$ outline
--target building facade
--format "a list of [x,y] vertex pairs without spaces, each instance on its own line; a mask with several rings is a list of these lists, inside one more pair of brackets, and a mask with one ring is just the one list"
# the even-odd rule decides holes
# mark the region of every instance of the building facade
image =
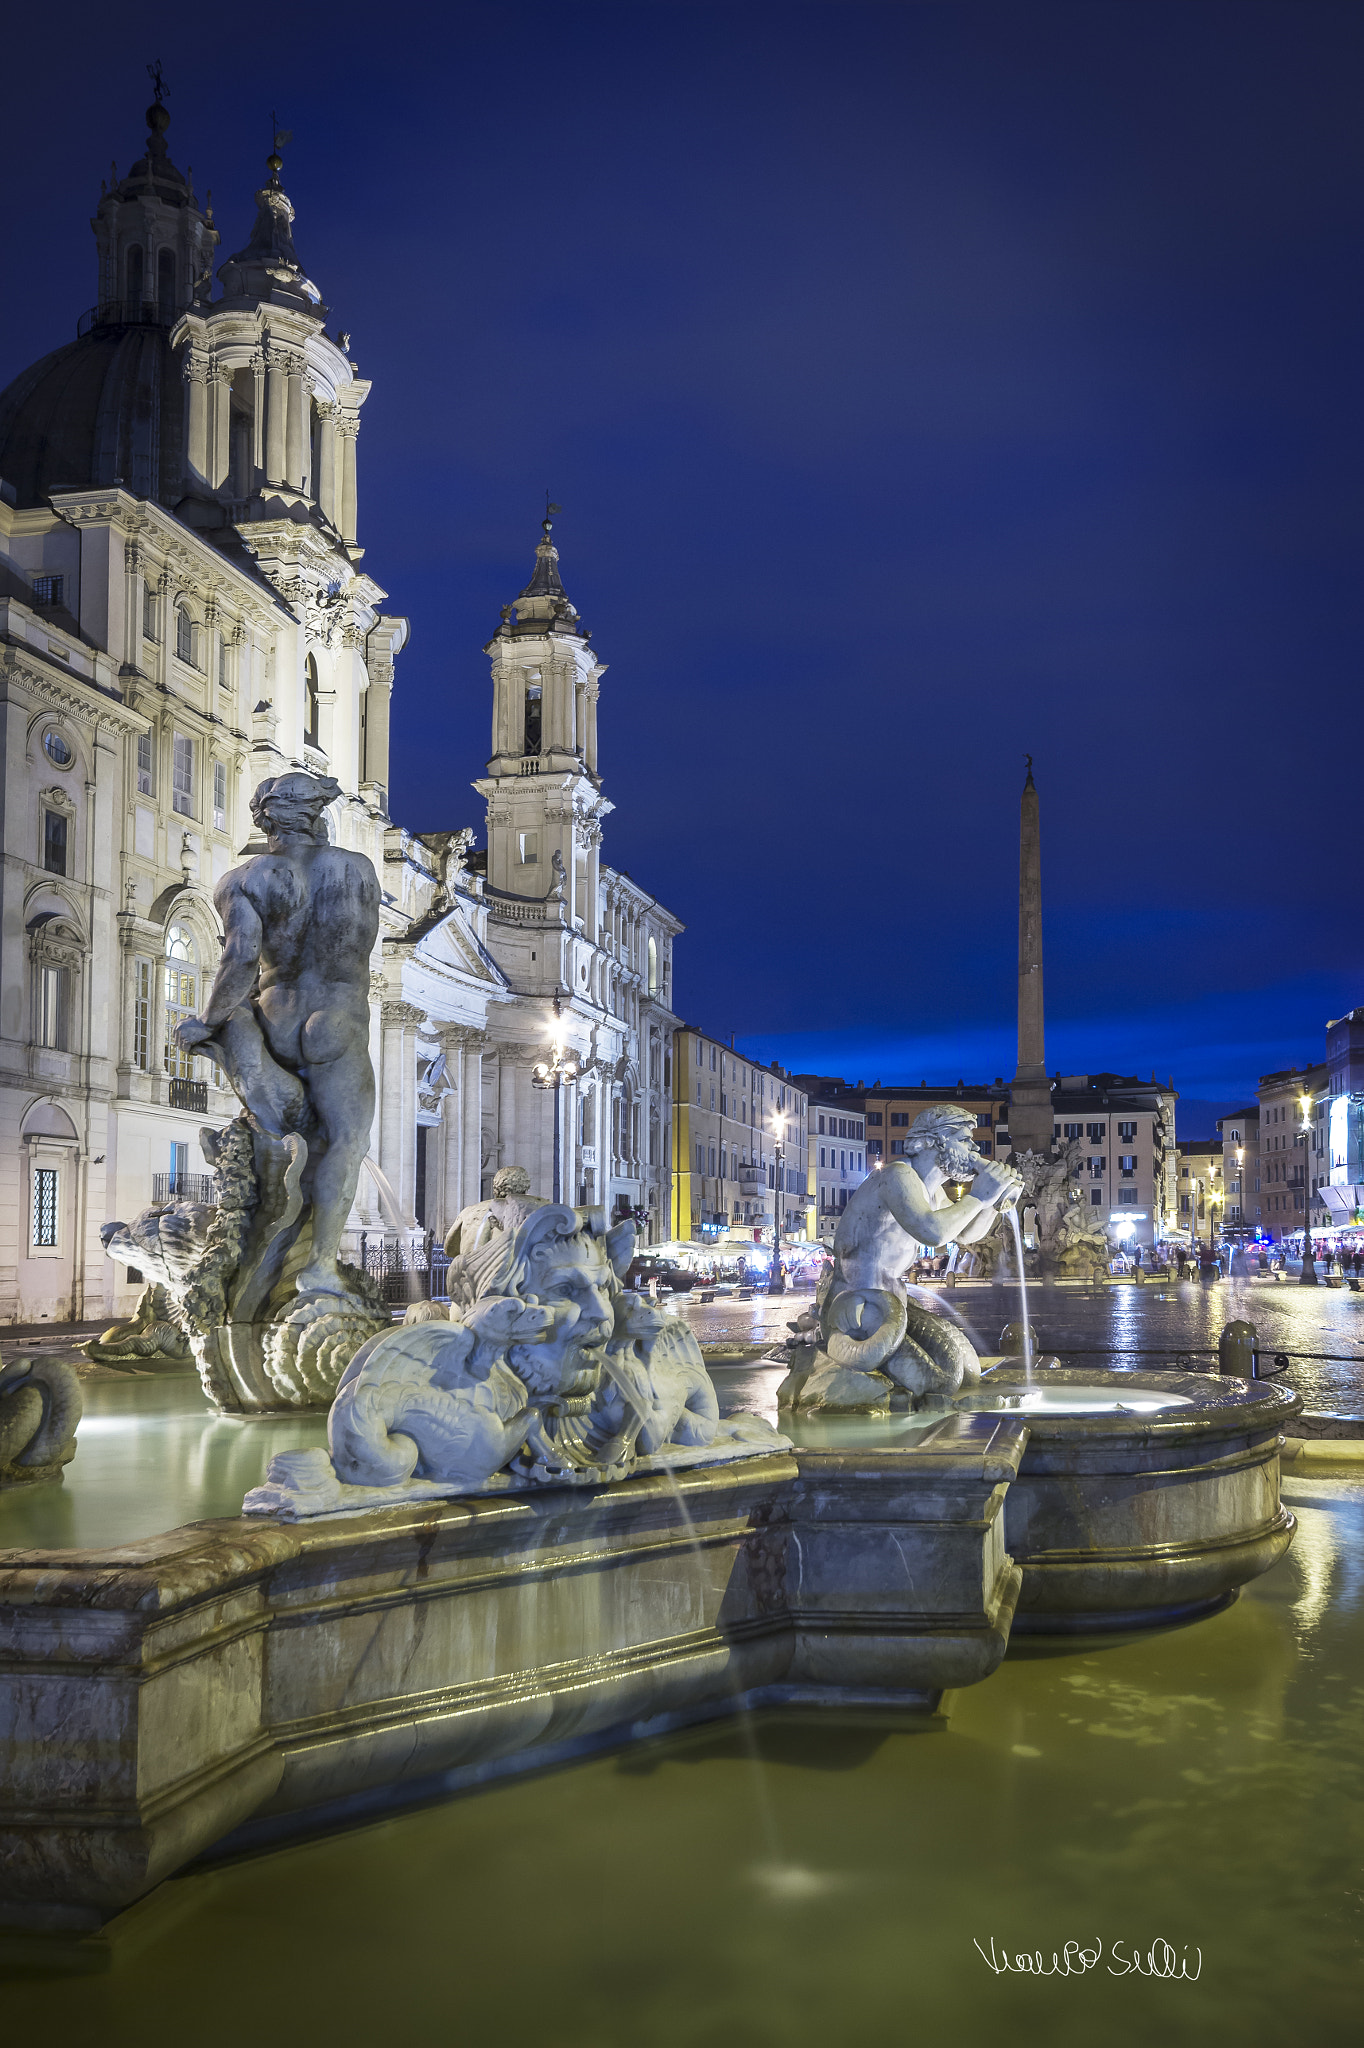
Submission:
[[1226,1193],[1223,1140],[1220,1135],[1214,1139],[1182,1142],[1177,1149],[1176,1174],[1176,1219],[1180,1231],[1189,1233],[1191,1243],[1205,1242],[1211,1245],[1217,1241],[1225,1219]]
[[674,1036],[674,1156],[672,1234],[677,1241],[717,1241],[728,1234],[751,1233],[754,1240],[770,1242],[779,1209],[783,1242],[814,1237],[808,1173],[809,1109],[807,1092],[776,1064],[766,1068],[739,1055],[732,1045],[685,1024]]
[[1127,1244],[1151,1246],[1172,1235],[1179,1225],[1175,1128],[1176,1092],[1153,1081],[1106,1074],[1058,1076],[1052,1083],[1053,1142],[1081,1142],[1090,1205],[1100,1214],[1105,1227]]
[[974,1143],[986,1158],[1008,1150],[1007,1119],[1009,1087],[1000,1077],[991,1084],[957,1082],[954,1086],[906,1085],[884,1088],[878,1079],[865,1093],[866,1152],[868,1168],[903,1155],[908,1134],[917,1116],[927,1109],[949,1107],[965,1110],[975,1117]]
[[[107,1315],[130,1310],[139,1284],[104,1256],[98,1229],[159,1199],[209,1193],[198,1136],[237,1112],[212,1063],[174,1048],[174,1025],[201,1005],[222,941],[212,893],[226,871],[255,847],[248,800],[261,779],[294,767],[334,776],[342,791],[326,813],[332,838],[372,858],[385,891],[370,983],[377,1122],[347,1244],[440,1229],[508,1163],[525,1164],[538,1191],[552,1193],[556,1151],[564,1196],[636,1213],[654,1237],[668,1225],[673,939],[681,927],[652,897],[602,863],[596,716],[600,675],[544,532],[530,581],[493,636],[493,740],[484,780],[488,847],[475,855],[471,827],[415,837],[389,815],[390,697],[409,622],[388,612],[358,543],[357,436],[368,387],[297,254],[279,155],[271,154],[248,242],[211,277],[219,231],[168,153],[166,108],[154,103],[141,159],[104,189],[94,218],[98,298],[70,341],[0,390],[0,704],[5,798],[0,997],[0,1142],[13,1165],[0,1196],[0,1323]],[[579,1069],[560,1090],[537,1088],[534,1070],[557,1040]]]
[[1217,1129],[1222,1148],[1222,1184],[1225,1198],[1224,1231],[1234,1237],[1253,1235],[1256,1225],[1256,1187],[1259,1176],[1259,1108],[1258,1104],[1247,1106],[1217,1120]]
[[1349,1233],[1354,1242],[1364,1221],[1364,1009],[1355,1009],[1327,1023],[1326,1078],[1315,1116],[1324,1121],[1323,1146],[1313,1160],[1313,1182],[1321,1210],[1321,1227]]
[[808,1096],[808,1181],[814,1206],[816,1231],[822,1242],[832,1245],[838,1221],[850,1197],[871,1169],[866,1150],[865,1091],[832,1077],[801,1075],[794,1077]]
[[[1259,1121],[1258,1171],[1254,1193],[1255,1222],[1265,1236],[1275,1242],[1302,1230],[1313,1181],[1319,1189],[1327,1173],[1326,1152],[1329,1129],[1327,1094],[1328,1066],[1321,1064],[1283,1070],[1261,1077],[1258,1092]],[[1313,1210],[1324,1215],[1326,1207],[1318,1202]]]

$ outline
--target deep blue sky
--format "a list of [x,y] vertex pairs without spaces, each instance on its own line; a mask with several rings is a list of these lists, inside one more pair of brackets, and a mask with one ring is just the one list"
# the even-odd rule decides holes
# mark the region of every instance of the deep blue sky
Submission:
[[152,6],[132,31],[104,7],[9,22],[7,131],[6,298],[0,382],[67,336],[95,290],[89,220],[102,171],[139,153],[147,57],[161,56],[171,85],[171,152],[213,190],[225,254],[247,239],[273,105],[296,137],[285,158],[300,250],[374,384],[359,447],[365,564],[414,622],[395,697],[393,810],[417,830],[474,821],[490,699],[482,645],[528,573],[545,486],[556,496],[564,578],[604,660],[601,763],[615,805],[605,850],[684,919],[676,986],[686,1016],[760,1054],[857,1078],[991,1076],[1012,1071],[1017,807],[1024,749],[1034,752],[1043,807],[1050,1065],[1175,1073],[1196,1129],[1271,1067],[1321,1055],[1323,1019],[1364,996],[1355,850],[1360,734],[1364,8],[1283,4],[579,6],[295,9],[237,17]]

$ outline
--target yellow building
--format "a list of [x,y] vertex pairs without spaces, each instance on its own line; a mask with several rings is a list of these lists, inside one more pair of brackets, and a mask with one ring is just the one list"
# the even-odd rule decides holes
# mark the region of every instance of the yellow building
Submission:
[[677,1241],[714,1241],[735,1230],[752,1230],[755,1241],[770,1241],[778,1207],[783,1241],[798,1241],[814,1235],[814,1215],[808,1177],[808,1097],[776,1063],[767,1069],[739,1055],[733,1046],[685,1025],[675,1032],[673,1061],[672,1236]]

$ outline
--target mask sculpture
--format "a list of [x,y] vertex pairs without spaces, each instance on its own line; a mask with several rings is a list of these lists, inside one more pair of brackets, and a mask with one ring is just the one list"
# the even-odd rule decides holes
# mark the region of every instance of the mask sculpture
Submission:
[[497,1229],[461,1257],[466,1306],[452,1305],[449,1319],[404,1326],[376,1335],[357,1352],[340,1383],[328,1422],[329,1448],[277,1453],[262,1485],[246,1496],[243,1512],[298,1517],[463,1494],[606,1484],[642,1471],[722,1461],[784,1449],[787,1442],[759,1418],[747,1414],[723,1422],[696,1341],[684,1324],[621,1285],[636,1241],[632,1222],[607,1228],[604,1212],[545,1203],[532,1208],[512,1229]]

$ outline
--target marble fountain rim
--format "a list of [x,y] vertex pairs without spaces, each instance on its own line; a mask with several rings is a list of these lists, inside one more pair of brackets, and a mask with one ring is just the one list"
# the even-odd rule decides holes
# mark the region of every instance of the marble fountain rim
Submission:
[[[1001,1413],[1026,1422],[1032,1441],[1054,1440],[1061,1444],[1081,1438],[1183,1441],[1230,1432],[1277,1429],[1304,1410],[1302,1395],[1269,1381],[1254,1381],[1182,1370],[1038,1367],[1030,1384],[1037,1385],[1042,1374],[1045,1383],[1078,1386],[1093,1385],[1179,1395],[1194,1403],[1198,1412],[1192,1414],[1185,1408],[1138,1416],[1105,1413],[1069,1414],[1040,1411],[1005,1410]],[[982,1377],[982,1387],[1024,1390],[1030,1383],[1021,1363],[989,1367]]]

